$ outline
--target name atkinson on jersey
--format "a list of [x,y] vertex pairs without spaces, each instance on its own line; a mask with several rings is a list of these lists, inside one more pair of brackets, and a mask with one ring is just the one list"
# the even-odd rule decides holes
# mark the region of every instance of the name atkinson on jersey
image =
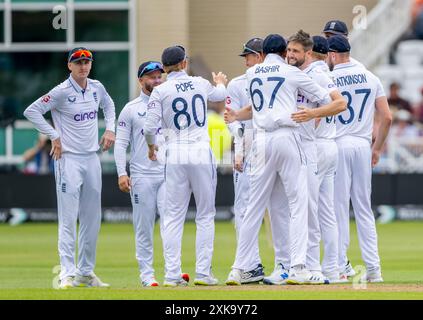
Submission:
[[367,79],[366,74],[353,74],[355,75],[351,75],[343,76],[335,78],[335,80],[337,87],[339,87],[356,84],[367,83]]

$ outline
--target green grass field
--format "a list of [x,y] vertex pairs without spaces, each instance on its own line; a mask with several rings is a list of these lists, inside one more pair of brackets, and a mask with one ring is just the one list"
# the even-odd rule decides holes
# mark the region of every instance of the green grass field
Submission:
[[[351,284],[318,286],[270,286],[258,285],[235,287],[227,287],[223,285],[234,258],[235,250],[235,235],[233,224],[228,222],[216,222],[215,252],[213,260],[213,272],[222,285],[217,287],[200,288],[192,286],[185,288],[142,288],[139,283],[137,265],[135,259],[134,238],[132,224],[103,224],[98,243],[96,274],[113,286],[109,289],[92,289],[74,288],[64,291],[52,289],[52,284],[57,274],[52,272],[58,263],[57,248],[57,224],[29,224],[12,227],[5,225],[0,225],[0,299],[160,299],[164,300],[191,299],[205,300],[210,299],[268,299],[272,300],[281,299],[423,299],[423,222],[400,222],[384,225],[378,225],[380,252],[385,283],[368,285],[366,289],[356,290]],[[195,275],[195,225],[187,222],[184,232],[182,260],[183,271],[190,273],[192,280]],[[272,273],[273,268],[273,251],[263,226],[260,236],[260,249],[266,274]],[[155,261],[156,275],[159,281],[163,281],[163,260],[161,248],[161,240],[156,225],[155,240]],[[349,256],[353,266],[362,265],[355,229],[355,225],[351,225],[352,234]]]

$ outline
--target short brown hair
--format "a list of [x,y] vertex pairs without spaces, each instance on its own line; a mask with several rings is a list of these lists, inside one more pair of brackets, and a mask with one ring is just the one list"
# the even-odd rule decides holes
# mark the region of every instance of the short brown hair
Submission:
[[178,72],[183,70],[182,62],[184,61],[186,60],[183,60],[183,61],[178,63],[178,64],[173,65],[169,66],[164,66],[164,69],[167,74],[171,73],[172,72]]
[[312,55],[312,56],[314,59],[321,60],[326,60],[326,59],[328,55],[326,54],[315,52],[313,50]]
[[288,40],[288,42],[294,42],[298,43],[302,45],[305,51],[308,51],[313,49],[313,41],[310,35],[302,30],[299,30],[296,34],[292,35]]

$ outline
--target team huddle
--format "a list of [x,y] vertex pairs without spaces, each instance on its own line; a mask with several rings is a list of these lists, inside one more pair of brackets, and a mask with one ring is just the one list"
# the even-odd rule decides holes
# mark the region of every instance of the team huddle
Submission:
[[[349,242],[349,206],[351,201],[357,225],[360,248],[367,271],[363,280],[370,282],[383,282],[378,250],[376,228],[370,200],[372,167],[377,163],[392,120],[384,90],[378,78],[350,56],[347,26],[342,21],[334,20],[327,23],[323,31],[325,36],[311,36],[301,30],[286,40],[278,34],[270,34],[265,39],[253,38],[245,44],[241,53],[247,67],[246,73],[229,81],[223,73],[213,74],[214,85],[202,78],[186,74],[187,56],[182,45],[164,49],[160,62],[148,61],[139,66],[138,75],[141,91],[140,96],[126,105],[119,115],[115,137],[115,105],[100,82],[88,78],[93,59],[92,53],[84,48],[76,48],[69,53],[68,66],[71,73],[68,79],[28,107],[23,113],[38,129],[52,140],[52,155],[54,159],[59,223],[60,289],[74,286],[109,287],[94,274],[96,244],[101,221],[101,169],[98,157],[98,107],[103,109],[107,128],[100,142],[103,150],[109,150],[115,142],[114,153],[121,191],[130,193],[133,210],[136,250],[142,286],[158,286],[153,265],[153,234],[155,218],[159,214],[165,266],[164,287],[188,286],[189,277],[181,269],[181,246],[184,222],[192,193],[196,204],[196,264],[194,285],[213,286],[219,284],[212,272],[216,186],[217,182],[216,165],[207,128],[207,101],[225,102],[224,118],[234,138],[234,208],[237,245],[235,260],[226,282],[227,286],[262,282],[269,285],[320,284],[343,283],[356,274],[347,257]],[[265,276],[259,251],[258,235],[266,210],[269,214],[276,265],[270,275]],[[78,218],[80,224],[78,261],[75,265],[76,226]],[[54,128],[44,119],[43,113],[52,112]],[[126,150],[130,148],[129,175],[126,165]],[[320,258],[320,242],[325,254]],[[162,72],[168,74],[165,82],[162,78]]]

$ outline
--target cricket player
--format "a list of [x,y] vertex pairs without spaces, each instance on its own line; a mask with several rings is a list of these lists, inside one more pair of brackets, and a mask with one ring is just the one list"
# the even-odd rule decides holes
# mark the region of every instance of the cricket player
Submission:
[[[332,248],[337,242],[337,234],[332,234],[337,231],[335,214],[319,217],[318,212],[319,190],[318,176],[319,172],[317,147],[316,143],[315,120],[311,120],[300,124],[299,130],[302,146],[307,159],[308,201],[308,208],[309,216],[308,220],[309,232],[307,258],[307,268],[312,272],[312,283],[319,284],[329,283],[329,279],[323,275],[320,260],[320,251],[321,227],[327,231],[327,229],[320,224],[328,219],[330,220],[330,231],[331,235],[325,234],[326,245],[329,237],[333,238],[330,240]],[[334,112],[338,113],[342,111],[346,110],[346,102],[327,73],[328,68],[325,62],[313,60],[312,56],[314,45],[313,39],[303,31],[301,30],[289,38],[287,60],[289,64],[297,67],[313,79],[323,88],[329,93],[333,101],[337,103]],[[299,107],[306,106],[311,113],[313,108],[317,108],[319,104],[308,101],[303,95],[299,95],[297,103]],[[337,267],[336,250],[328,253],[332,256],[331,267],[331,272],[337,271]],[[332,280],[339,281],[339,275],[333,277]]]
[[[371,187],[372,167],[378,163],[382,148],[389,131],[392,119],[387,100],[380,80],[368,70],[350,60],[350,45],[346,37],[338,35],[328,39],[329,49],[328,63],[338,88],[347,100],[347,110],[336,117],[336,138],[339,154],[335,180],[335,210],[337,217],[339,237],[339,262],[342,272],[348,263],[347,256],[347,251],[349,244],[349,204],[351,200],[357,225],[358,237],[362,255],[367,270],[365,280],[372,282],[383,282],[377,244],[377,235],[374,216],[371,206]],[[372,136],[375,111],[378,115],[380,123],[376,140],[372,146]]]
[[[345,22],[338,20],[329,20],[325,25],[322,32],[327,39],[336,35],[340,35],[346,37],[348,40],[349,31],[347,26]],[[345,266],[341,266],[341,273],[343,277],[354,277],[356,273],[355,272],[348,258]],[[351,56],[350,57],[350,61],[360,66],[364,67],[365,66]],[[332,119],[335,120],[335,118]]]
[[[251,164],[249,159],[253,136],[253,128],[252,119],[240,122],[237,121],[228,125],[234,137],[235,152],[234,175],[234,179],[235,201],[234,205],[235,217],[235,225],[238,239],[240,226],[244,217],[249,199],[249,177]],[[262,280],[264,284],[283,284],[287,280],[290,261],[289,252],[289,228],[285,227],[282,231],[276,228],[271,229],[275,252],[275,264],[274,271],[268,276],[264,278],[264,272],[259,253],[258,238],[252,254],[254,259],[257,263],[257,267],[252,270],[243,272],[241,280],[241,284],[253,283]],[[226,105],[230,108],[236,110],[248,105],[250,103],[246,75],[244,74],[231,80],[228,85],[228,95]],[[285,219],[289,218],[289,211],[279,204],[278,200],[283,192],[283,188],[281,182],[276,180],[274,190],[271,196],[268,207],[271,225],[278,223],[277,219]],[[245,59],[245,63],[248,68],[257,64],[263,62],[263,40],[259,38],[253,38],[246,43],[241,54]]]
[[[249,198],[249,157],[253,136],[253,130],[252,119],[240,122],[236,121],[228,126],[234,138],[235,159],[234,164],[234,191],[235,195],[234,204],[235,226],[237,238],[238,239],[240,227],[244,217]],[[249,105],[249,98],[246,75],[244,74],[231,80],[227,86],[228,95],[226,99],[226,105],[234,110],[238,110],[245,106]],[[245,64],[247,68],[251,67],[263,61],[263,39],[257,38],[251,38],[244,46],[240,56],[245,59]],[[253,250],[255,268],[247,271],[242,274],[241,284],[253,283],[263,280],[264,276],[264,272],[259,252],[258,238],[257,237]]]
[[[159,161],[151,161],[148,157],[148,148],[144,136],[143,128],[145,123],[148,101],[153,88],[161,84],[164,71],[162,63],[148,60],[140,65],[138,71],[138,77],[141,88],[140,96],[128,103],[119,115],[114,154],[119,179],[118,183],[121,191],[130,193],[133,207],[133,219],[135,235],[136,257],[139,266],[141,285],[147,287],[153,287],[159,285],[155,278],[153,266],[153,234],[156,214],[162,216],[165,203],[164,170],[164,164]],[[130,179],[126,170],[126,150],[131,143]],[[161,147],[165,142],[160,127],[156,134],[157,145]],[[162,229],[162,219],[160,219],[160,228]]]
[[268,204],[272,193],[275,188],[275,181],[280,180],[283,186],[283,194],[289,203],[290,215],[289,228],[291,266],[289,271],[288,284],[303,284],[311,278],[311,274],[306,268],[306,257],[308,233],[307,220],[307,172],[305,155],[299,143],[298,125],[294,119],[303,121],[308,119],[312,113],[305,114],[304,110],[297,112],[296,102],[299,91],[312,101],[321,103],[322,107],[312,115],[319,117],[333,113],[333,104],[328,93],[304,73],[298,69],[287,64],[284,59],[287,45],[283,37],[276,34],[271,34],[264,40],[263,49],[265,56],[264,62],[247,70],[247,79],[250,96],[253,106],[236,111],[227,108],[225,112],[225,121],[230,122],[252,118],[254,126],[257,131],[253,141],[253,149],[252,173],[250,179],[250,199],[245,216],[240,229],[239,241],[235,261],[225,284],[230,285],[240,285],[243,270],[249,270],[253,267],[251,255],[255,237],[257,237],[264,214],[264,209]]
[[217,86],[213,87],[208,81],[200,77],[189,77],[185,71],[187,64],[187,59],[184,48],[180,46],[174,46],[164,49],[162,56],[162,61],[165,71],[168,75],[166,82],[154,88],[149,100],[144,131],[149,150],[149,157],[152,161],[157,159],[156,152],[157,145],[156,136],[157,129],[161,126],[165,137],[167,150],[165,175],[166,185],[166,208],[163,218],[163,235],[165,266],[165,277],[164,286],[186,286],[187,282],[181,277],[181,245],[184,222],[192,192],[193,192],[197,208],[196,219],[196,277],[193,284],[200,285],[217,285],[218,281],[213,275],[211,270],[214,236],[215,196],[216,188],[216,169],[214,157],[210,148],[207,124],[207,101],[224,101],[227,95],[225,85],[227,81],[225,74],[212,74]]
[[[51,154],[55,161],[55,173],[58,209],[58,222],[59,226],[58,247],[61,267],[59,288],[65,289],[73,286],[90,287],[109,287],[94,274],[96,254],[96,245],[101,222],[101,165],[97,153],[100,144],[102,151],[108,151],[112,146],[115,139],[115,107],[113,102],[103,85],[99,81],[88,78],[92,66],[93,56],[91,52],[85,48],[79,47],[70,51],[68,58],[68,67],[71,72],[69,78],[54,88],[50,92],[33,103],[25,110],[24,116],[35,125],[38,131],[48,136],[52,142],[52,149]],[[98,112],[99,108],[103,109],[106,126],[106,130],[99,143],[98,138]],[[78,264],[75,266],[75,256],[77,221],[79,219],[78,252]],[[51,110],[54,128],[47,122],[42,115]]]

